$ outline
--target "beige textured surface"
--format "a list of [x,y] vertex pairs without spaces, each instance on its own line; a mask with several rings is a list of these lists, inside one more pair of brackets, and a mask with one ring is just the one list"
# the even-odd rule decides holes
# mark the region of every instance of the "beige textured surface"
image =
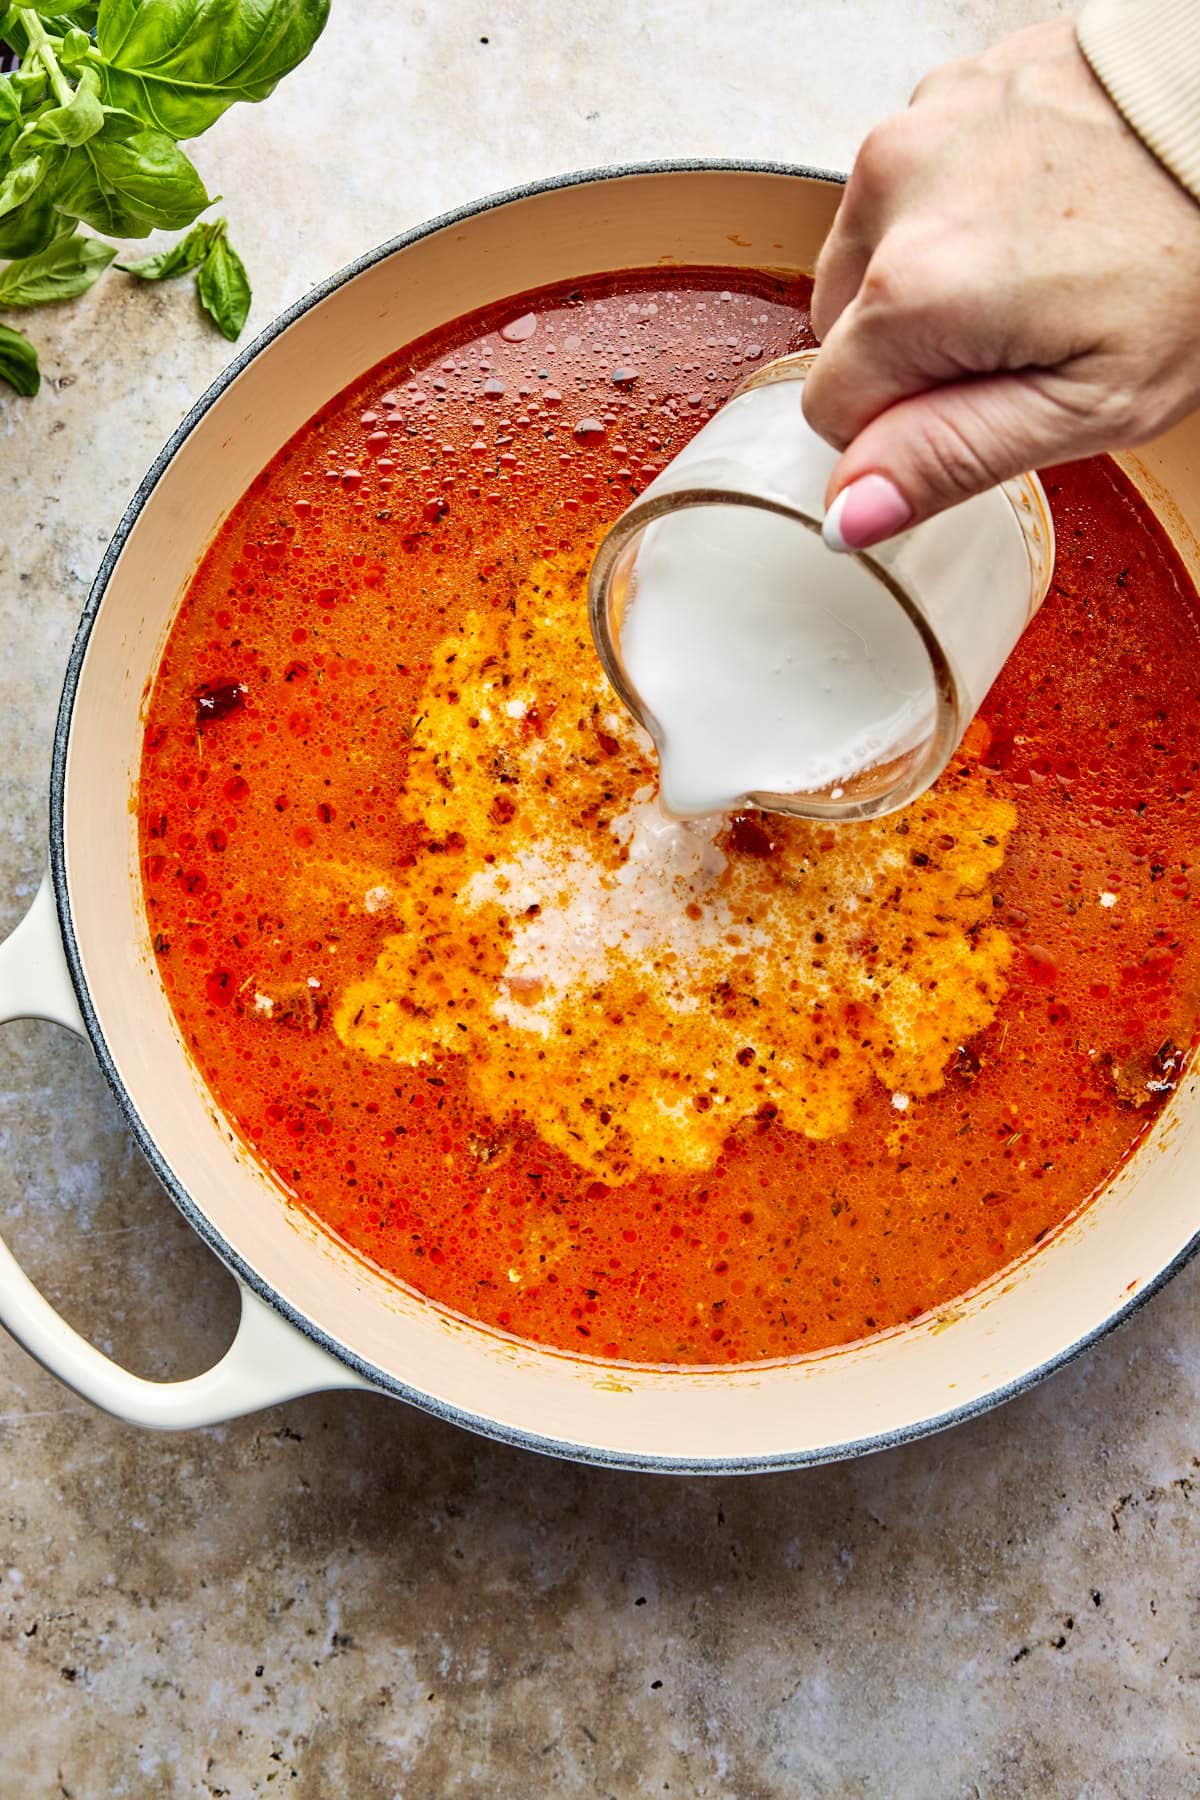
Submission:
[[[0,1353],[0,1800],[286,1793],[470,1800],[671,1795],[691,1800],[1072,1796],[1150,1800],[1200,1793],[1200,1609],[1195,1572],[1200,1443],[1200,1271],[1191,1270],[1128,1327],[1038,1392],[957,1433],[841,1469],[744,1481],[675,1482],[562,1467],[476,1440],[382,1400],[315,1399],[187,1439],[151,1439],[89,1412],[3,1339]],[[516,4],[370,8],[339,0],[333,35],[268,107],[230,117],[201,148],[256,277],[255,324],[354,253],[427,214],[497,186],[565,168],[645,155],[747,153],[843,164],[871,119],[902,101],[923,66],[1052,9],[1029,0],[923,0],[902,38],[882,31],[891,0]],[[151,454],[226,355],[179,288],[135,291],[112,277],[80,305],[33,317],[49,381],[37,403],[0,401],[4,539],[0,602],[0,930],[16,921],[40,874],[51,724],[72,626],[110,530]],[[0,1218],[11,1244],[78,1324],[145,1373],[202,1368],[231,1334],[232,1290],[140,1166],[88,1053],[45,1027],[22,1026],[0,1039]],[[333,85],[356,105],[351,127],[334,104]]]

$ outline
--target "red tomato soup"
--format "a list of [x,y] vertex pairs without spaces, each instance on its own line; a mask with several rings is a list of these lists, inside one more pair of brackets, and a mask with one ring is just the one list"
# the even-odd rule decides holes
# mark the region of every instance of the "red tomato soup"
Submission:
[[221,1108],[294,1204],[392,1276],[458,1313],[540,1343],[611,1359],[692,1364],[787,1358],[895,1327],[978,1285],[1043,1240],[1113,1175],[1176,1083],[1195,1034],[1200,980],[1197,757],[1200,663],[1197,598],[1171,546],[1133,487],[1107,458],[1054,469],[1046,480],[1059,540],[1053,589],[940,783],[902,815],[836,828],[754,814],[737,816],[667,868],[656,851],[655,766],[647,742],[606,689],[586,631],[586,569],[605,528],[759,361],[811,344],[809,283],[732,270],[630,273],[527,295],[412,345],[327,406],[263,471],[222,528],[178,611],[148,705],[138,802],[145,898],[158,965],[185,1040]]

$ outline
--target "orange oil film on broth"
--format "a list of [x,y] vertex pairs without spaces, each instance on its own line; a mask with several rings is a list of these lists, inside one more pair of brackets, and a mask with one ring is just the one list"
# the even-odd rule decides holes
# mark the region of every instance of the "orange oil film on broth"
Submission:
[[285,1188],[356,1250],[438,1302],[524,1338],[602,1357],[685,1363],[747,1362],[822,1349],[900,1324],[975,1286],[1046,1237],[1126,1157],[1175,1083],[1194,1036],[1200,983],[1195,872],[1200,645],[1196,597],[1169,543],[1123,475],[1101,458],[1047,476],[1060,550],[1051,594],[936,789],[899,816],[838,828],[750,813],[663,846],[650,747],[605,688],[586,628],[586,569],[601,532],[759,361],[811,344],[807,282],[713,271],[631,273],[529,296],[416,344],[329,405],[258,478],[213,543],[174,623],[149,705],[138,799],[144,886],[159,967],[185,1037],[220,1106]]

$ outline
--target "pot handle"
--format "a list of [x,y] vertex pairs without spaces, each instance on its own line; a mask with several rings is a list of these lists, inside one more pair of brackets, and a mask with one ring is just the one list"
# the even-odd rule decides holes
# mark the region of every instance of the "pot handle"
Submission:
[[[36,1360],[88,1401],[127,1422],[154,1429],[181,1429],[215,1424],[303,1394],[337,1388],[374,1389],[360,1375],[310,1341],[240,1282],[241,1316],[235,1339],[223,1357],[201,1376],[174,1382],[149,1381],[125,1370],[77,1333],[36,1289],[0,1239],[0,1321]],[[45,1019],[87,1037],[64,956],[49,874],[24,918],[0,948],[0,1024],[21,1018]]]

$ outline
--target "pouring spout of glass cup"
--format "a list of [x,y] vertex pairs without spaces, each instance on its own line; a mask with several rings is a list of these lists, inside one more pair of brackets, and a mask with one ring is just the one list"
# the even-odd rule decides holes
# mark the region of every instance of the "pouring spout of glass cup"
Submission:
[[596,553],[588,589],[593,640],[612,688],[653,739],[659,757],[663,809],[685,817],[748,806],[819,820],[860,820],[896,811],[926,791],[945,768],[999,670],[1044,598],[1054,562],[1053,528],[1041,483],[1027,474],[867,551],[837,554],[822,543],[823,493],[837,454],[808,428],[800,404],[801,386],[816,352],[801,352],[758,369],[611,527]]

